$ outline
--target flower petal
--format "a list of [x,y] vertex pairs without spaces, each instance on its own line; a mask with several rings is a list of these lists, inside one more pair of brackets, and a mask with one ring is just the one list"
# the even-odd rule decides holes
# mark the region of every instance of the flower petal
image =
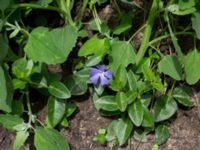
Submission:
[[108,85],[109,84],[109,80],[103,75],[101,75],[100,78],[101,84],[104,85]]
[[101,72],[100,70],[99,72],[99,70],[95,68],[91,68],[90,71],[90,75],[91,77]]
[[112,70],[106,70],[108,71],[104,72],[104,74],[107,78],[112,79]]
[[97,69],[103,72],[105,71],[105,67],[107,66],[104,65],[99,65],[101,66],[97,66]]
[[90,78],[90,81],[94,84],[96,85],[98,81],[99,77],[99,74],[96,74]]

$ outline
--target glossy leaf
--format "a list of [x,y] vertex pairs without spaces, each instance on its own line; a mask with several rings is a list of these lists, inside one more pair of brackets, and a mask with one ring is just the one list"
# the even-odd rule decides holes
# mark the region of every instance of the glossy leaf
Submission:
[[114,111],[118,110],[118,106],[115,99],[115,96],[104,96],[100,98],[95,101],[94,100],[96,108],[99,109],[105,110],[108,111]]
[[130,105],[128,109],[128,113],[129,117],[133,123],[137,126],[140,126],[142,124],[143,118],[143,109],[141,100],[137,100],[132,104]]
[[189,52],[185,58],[185,70],[186,78],[186,82],[191,85],[194,84],[199,81],[200,77],[200,70],[198,69],[197,69],[200,65],[200,54],[196,49],[194,50]]
[[62,119],[64,116],[66,109],[66,105],[64,101],[51,96],[50,98],[49,96],[48,103],[48,121],[51,127],[55,127]]
[[110,47],[109,40],[107,38],[101,39],[98,38],[96,34],[95,36],[94,36],[85,43],[84,44],[80,49],[78,53],[78,56],[87,56],[93,54],[97,55],[98,56],[104,55],[109,49]]
[[66,106],[66,117],[69,117],[70,116],[76,111],[77,107],[75,104],[71,103],[67,103]]
[[34,144],[37,150],[70,150],[69,145],[65,138],[57,131],[55,129],[51,129],[39,127],[38,127],[35,129]]
[[151,111],[150,113],[147,107],[143,105],[143,114],[144,112],[142,126],[145,127],[153,127],[154,125],[154,119],[152,113],[151,115]]
[[2,124],[5,128],[10,129],[12,129],[16,126],[20,124],[23,124],[23,119],[16,115],[4,114],[0,114],[0,124]]
[[70,75],[72,76],[67,77],[64,83],[65,83],[65,84],[69,89],[71,93],[71,95],[82,95],[87,92],[88,87],[86,81],[85,81],[81,78],[80,77],[75,75]]
[[128,104],[128,100],[126,94],[124,92],[121,92],[117,93],[116,97],[116,101],[119,109],[122,113],[123,112],[126,110]]
[[36,28],[30,33],[27,45],[26,45],[24,50],[29,57],[35,61],[46,62],[44,63],[50,64],[54,64],[63,63],[67,58],[72,49],[75,45],[77,38],[78,34],[76,30],[72,27],[68,25],[61,28],[57,28],[50,31],[49,30],[48,28],[42,27],[38,27]]
[[126,31],[132,27],[132,13],[130,12],[128,13],[122,14],[121,18],[120,23],[114,30],[113,32],[114,34],[118,35]]
[[115,77],[114,80],[111,80],[110,83],[111,88],[116,91],[119,91],[124,88],[127,82],[127,78],[126,73],[127,75],[126,69],[122,66],[121,65],[118,69]]
[[131,90],[136,90],[137,88],[137,78],[135,74],[130,70],[129,70],[127,74],[127,79],[130,91]]
[[114,75],[116,75],[116,73],[118,69],[120,66],[125,67],[126,67],[130,64],[134,64],[135,62],[135,54],[134,50],[132,46],[129,42],[123,41],[113,41],[113,42],[111,46],[110,59],[110,65]]
[[155,129],[156,137],[156,142],[159,146],[160,145],[166,142],[170,135],[169,132],[168,128],[164,125],[160,125]]
[[27,60],[24,58],[19,58],[21,59],[17,59],[12,65],[12,72],[17,78],[22,79],[26,79],[31,75],[33,68],[34,65],[32,60]]
[[2,110],[7,112],[11,112],[11,104],[13,96],[13,89],[9,74],[8,73],[5,69],[2,69],[4,68],[0,66],[0,92],[1,90],[0,95],[0,110]]
[[163,121],[164,120],[168,119],[176,112],[177,108],[177,104],[175,100],[171,97],[165,96],[160,96],[156,101],[154,108],[154,112],[155,122]]
[[125,144],[130,136],[131,133],[133,129],[133,125],[131,121],[128,119],[119,119],[116,123],[116,125],[114,127],[115,134],[119,143],[119,145],[121,145]]
[[71,97],[71,94],[67,87],[62,83],[57,81],[54,81],[56,82],[52,82],[49,86],[48,89],[49,93],[58,98],[62,99],[66,99]]
[[181,104],[187,107],[191,107],[195,105],[194,104],[192,100],[192,91],[190,87],[176,87],[173,91],[173,92],[172,96]]
[[165,56],[159,63],[158,66],[160,71],[176,80],[181,80],[182,74],[181,65],[177,57],[178,56],[173,56],[167,55],[169,56]]
[[21,146],[23,146],[29,135],[29,133],[24,131],[19,131],[21,132],[17,132],[14,142],[12,146],[12,150],[19,150]]

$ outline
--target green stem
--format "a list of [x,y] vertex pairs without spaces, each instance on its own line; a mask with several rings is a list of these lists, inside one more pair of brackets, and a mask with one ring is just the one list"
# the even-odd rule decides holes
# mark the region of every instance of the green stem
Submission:
[[176,51],[180,59],[180,61],[183,61],[184,57],[184,56],[178,43],[177,39],[172,30],[169,20],[168,14],[166,14],[167,22],[168,27],[172,41]]
[[59,13],[64,15],[65,16],[66,16],[66,12],[58,8],[51,6],[49,6],[45,7],[37,4],[27,3],[19,3],[21,4],[17,4],[16,7],[20,8],[21,7],[26,7],[24,8],[29,7],[35,9],[39,9],[50,10],[59,12]]
[[139,32],[145,28],[146,24],[145,24],[139,28],[129,39],[128,42],[130,42]]
[[136,65],[138,65],[144,56],[145,53],[148,47],[149,40],[151,35],[151,33],[153,26],[155,18],[157,17],[159,13],[158,8],[159,10],[159,0],[153,0],[152,6],[151,7],[149,16],[147,20],[145,29],[144,34],[144,36],[139,50],[137,54],[136,61]]
[[88,5],[88,0],[84,0],[83,3],[82,7],[77,16],[76,20],[76,24],[79,24],[79,20],[80,21],[85,9],[86,9],[87,3]]
[[[155,39],[154,39],[148,43],[149,46],[152,45],[157,42],[167,38],[171,36],[170,34],[165,34],[167,35],[163,35]],[[178,33],[174,33],[174,35],[193,35],[193,33],[191,32],[176,32]]]
[[28,89],[27,88],[26,95],[27,106],[29,114],[30,115],[32,115],[32,113],[30,101]]

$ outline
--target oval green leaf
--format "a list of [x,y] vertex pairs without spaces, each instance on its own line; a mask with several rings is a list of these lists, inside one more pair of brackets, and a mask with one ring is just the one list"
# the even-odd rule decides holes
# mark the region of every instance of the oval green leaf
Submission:
[[66,99],[71,97],[71,94],[67,87],[62,83],[58,81],[54,81],[56,82],[52,82],[49,86],[48,89],[49,93],[58,98],[62,99]]
[[35,129],[34,144],[37,150],[70,150],[69,145],[67,141],[65,139],[57,130],[53,129],[44,128],[40,127],[38,127]]
[[134,103],[129,106],[128,110],[128,114],[131,120],[136,126],[140,126],[142,124],[143,118],[143,109],[141,100],[136,100]]
[[48,121],[51,127],[55,127],[62,119],[65,113],[66,107],[66,105],[64,101],[51,96],[50,98],[49,96],[48,103]]
[[154,108],[154,114],[155,122],[158,122],[168,119],[176,112],[177,108],[177,104],[175,100],[171,97],[170,97],[163,95],[164,96],[160,96],[156,101]]

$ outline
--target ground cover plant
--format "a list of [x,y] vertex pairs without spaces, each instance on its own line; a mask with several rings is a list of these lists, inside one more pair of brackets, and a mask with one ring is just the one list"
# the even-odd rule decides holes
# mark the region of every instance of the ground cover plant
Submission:
[[[194,107],[192,96],[193,91],[192,86],[200,80],[200,72],[197,68],[200,64],[200,55],[197,44],[200,37],[200,6],[197,0],[173,0],[169,1],[155,0],[146,3],[146,7],[141,7],[135,1],[123,0],[84,0],[80,1],[66,0],[38,0],[32,1],[0,0],[0,111],[0,123],[6,128],[17,133],[12,145],[12,150],[17,150],[24,145],[29,137],[34,136],[34,145],[37,150],[70,150],[69,142],[58,132],[62,128],[67,128],[69,124],[69,118],[77,109],[76,105],[70,102],[70,98],[90,93],[96,108],[102,116],[114,118],[106,129],[100,127],[98,135],[93,139],[104,145],[108,143],[114,145],[123,146],[132,137],[142,142],[149,133],[155,133],[155,145],[151,148],[157,150],[159,145],[165,143],[170,136],[168,127],[172,117],[180,107]],[[48,109],[44,123],[38,119],[32,108],[35,100],[39,97],[46,100]],[[106,4],[112,4],[114,13],[101,16],[97,10]],[[66,69],[65,74],[49,71],[48,65],[59,65]],[[188,43],[187,49],[178,42],[183,39]],[[162,49],[162,41],[167,41],[167,48]],[[138,44],[134,39],[141,35]],[[90,13],[87,17],[83,17],[86,13]]]

